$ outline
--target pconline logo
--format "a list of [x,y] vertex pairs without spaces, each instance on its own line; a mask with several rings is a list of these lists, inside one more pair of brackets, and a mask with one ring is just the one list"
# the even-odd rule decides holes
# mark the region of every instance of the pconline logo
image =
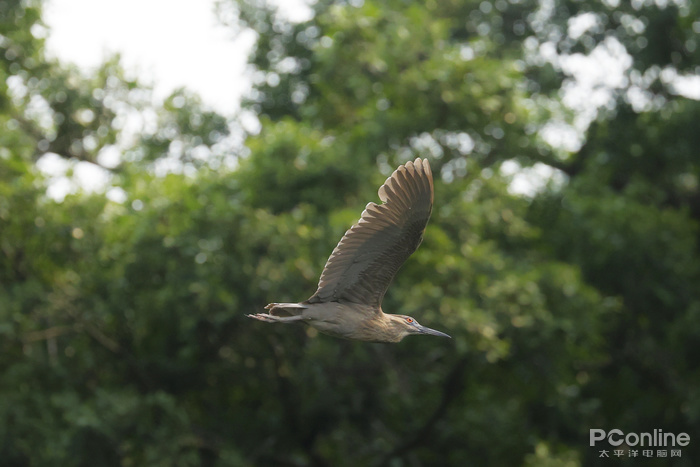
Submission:
[[618,429],[613,429],[607,432],[601,429],[589,429],[589,436],[590,446],[595,446],[597,442],[607,439],[608,443],[612,446],[619,446],[624,443],[628,446],[633,447],[637,446],[644,447],[666,447],[687,446],[690,441],[690,436],[686,433],[675,434],[673,433],[665,433],[660,429],[654,429],[653,432],[639,433],[630,432],[626,434]]

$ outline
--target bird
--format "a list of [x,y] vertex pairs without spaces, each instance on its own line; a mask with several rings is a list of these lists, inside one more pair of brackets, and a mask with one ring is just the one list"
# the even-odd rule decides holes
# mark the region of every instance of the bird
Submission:
[[276,323],[302,322],[327,335],[346,339],[373,342],[398,343],[406,336],[416,334],[451,337],[445,333],[420,325],[416,319],[406,315],[384,313],[381,306],[384,295],[398,270],[422,242],[424,232],[432,211],[434,193],[432,172],[427,159],[417,158],[398,167],[379,189],[378,194],[382,204],[368,203],[357,222],[346,232],[329,257],[321,274],[316,292],[307,300],[299,303],[271,303],[266,306],[267,313],[248,314],[248,317],[265,322]]

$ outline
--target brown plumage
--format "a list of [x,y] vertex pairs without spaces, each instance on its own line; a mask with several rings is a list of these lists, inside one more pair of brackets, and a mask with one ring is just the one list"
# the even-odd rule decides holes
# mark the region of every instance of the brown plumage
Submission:
[[320,278],[317,291],[306,301],[299,303],[271,303],[264,308],[269,312],[247,315],[252,318],[267,322],[304,322],[324,333],[342,338],[380,342],[398,342],[410,334],[426,334],[450,337],[445,334],[422,326],[409,316],[386,314],[381,310],[381,302],[388,287],[399,268],[418,247],[431,213],[433,200],[433,181],[429,163],[424,159],[418,158],[397,168],[379,189],[379,196],[383,204],[368,203],[359,221],[348,230],[333,251],[326,264]]

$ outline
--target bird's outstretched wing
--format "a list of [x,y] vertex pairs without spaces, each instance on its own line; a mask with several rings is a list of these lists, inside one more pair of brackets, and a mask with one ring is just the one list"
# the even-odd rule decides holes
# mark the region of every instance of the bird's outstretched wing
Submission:
[[330,256],[320,278],[317,291],[308,301],[310,303],[344,301],[379,307],[387,288],[400,267],[421,243],[424,230],[431,214],[433,199],[433,179],[428,161],[419,158],[396,169],[378,191],[382,204],[368,203],[359,221],[347,231]]

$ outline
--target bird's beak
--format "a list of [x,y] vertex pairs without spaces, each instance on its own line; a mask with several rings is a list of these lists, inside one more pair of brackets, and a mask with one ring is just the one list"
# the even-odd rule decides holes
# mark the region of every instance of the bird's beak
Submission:
[[442,332],[429,328],[428,328],[421,325],[418,327],[419,333],[424,334],[438,336],[442,337],[451,338],[452,337]]

